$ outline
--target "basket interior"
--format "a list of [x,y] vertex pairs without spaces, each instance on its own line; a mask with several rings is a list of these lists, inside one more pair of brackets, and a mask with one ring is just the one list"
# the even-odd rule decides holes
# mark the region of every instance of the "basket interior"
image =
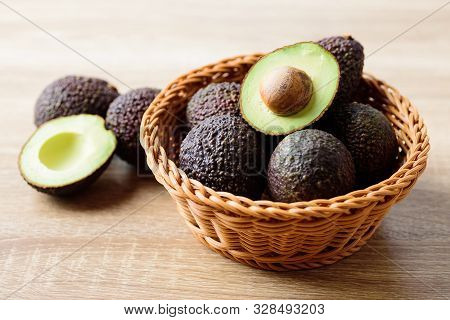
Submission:
[[[204,78],[203,81],[193,83],[188,86],[183,86],[183,90],[176,89],[178,93],[176,99],[171,101],[170,105],[160,111],[158,125],[159,126],[158,135],[161,144],[165,150],[168,157],[171,160],[178,166],[179,162],[178,157],[181,143],[190,129],[186,124],[186,118],[185,109],[190,98],[200,89],[213,82],[223,82],[230,81],[241,82],[251,65],[246,68],[236,68],[234,73],[228,72],[223,73],[219,72],[210,78]],[[394,104],[381,92],[375,89],[370,76],[365,75],[362,80],[356,96],[355,101],[366,103],[383,112],[392,124],[397,138],[400,149],[397,163],[393,170],[392,174],[406,161],[409,149],[414,140],[414,136],[409,135],[413,130],[404,130],[408,123],[408,116]]]

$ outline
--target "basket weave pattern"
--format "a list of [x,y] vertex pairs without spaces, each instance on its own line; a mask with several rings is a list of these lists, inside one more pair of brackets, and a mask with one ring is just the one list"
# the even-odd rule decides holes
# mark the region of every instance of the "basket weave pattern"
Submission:
[[426,128],[421,117],[414,106],[394,88],[370,75],[364,74],[365,101],[383,111],[393,125],[404,156],[403,164],[390,178],[368,188],[330,199],[324,199],[287,204],[263,200],[255,201],[228,193],[215,191],[194,180],[190,180],[176,165],[174,155],[170,160],[167,151],[174,143],[172,133],[190,97],[199,89],[212,82],[241,81],[249,69],[262,55],[256,54],[231,58],[195,70],[176,79],[155,99],[143,117],[141,129],[141,142],[147,154],[147,161],[157,180],[165,187],[176,202],[179,212],[195,236],[209,248],[227,257],[258,268],[282,271],[314,268],[334,263],[358,250],[373,234],[392,205],[404,198],[409,192],[426,166],[429,143]]

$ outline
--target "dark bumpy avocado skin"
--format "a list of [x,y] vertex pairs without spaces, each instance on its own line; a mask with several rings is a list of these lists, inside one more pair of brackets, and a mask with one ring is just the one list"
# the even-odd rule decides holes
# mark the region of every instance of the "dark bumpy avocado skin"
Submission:
[[289,134],[277,147],[273,153],[268,167],[268,189],[274,201],[288,202],[306,201],[316,199],[329,198],[344,194],[352,190],[355,182],[355,173],[354,164],[349,151],[339,140],[330,134],[323,131],[312,129],[306,129]]
[[206,87],[199,90],[194,94],[187,105],[186,114],[188,123],[192,128],[209,117],[228,114],[236,115],[240,115],[239,97],[240,99],[240,84],[232,82],[225,82],[221,83],[214,83],[210,84]]
[[85,113],[99,115],[104,117],[109,105],[118,95],[117,89],[109,84],[105,81],[100,79],[78,76],[67,76],[55,81],[46,87],[39,97],[35,105],[35,124],[38,126],[52,119],[60,117]]
[[116,98],[111,104],[107,112],[106,119],[106,127],[114,132],[118,142],[117,151],[118,156],[130,164],[135,166],[139,165],[142,169],[145,167],[145,153],[138,141],[140,126],[143,115],[151,103],[160,91],[159,89],[147,88],[138,88],[130,91]]
[[333,37],[327,37],[317,42],[319,44],[334,55],[338,62],[340,69],[340,75],[339,88],[334,101],[341,102],[350,101],[361,79],[364,63],[364,50],[361,44],[350,36],[335,36]]
[[207,119],[193,128],[182,142],[180,153],[180,167],[186,173],[188,177],[199,181],[206,186],[218,191],[230,192],[237,195],[244,196],[254,199],[259,199],[264,188],[264,178],[262,174],[262,165],[263,159],[260,135],[239,117],[228,115],[223,115]]
[[392,172],[399,150],[395,134],[393,129],[386,117],[378,110],[368,105],[360,103],[355,102],[340,105],[330,112],[325,122],[321,123],[321,129],[325,130],[333,134],[344,143],[352,155],[355,164],[358,186],[363,187],[370,185],[383,179]]

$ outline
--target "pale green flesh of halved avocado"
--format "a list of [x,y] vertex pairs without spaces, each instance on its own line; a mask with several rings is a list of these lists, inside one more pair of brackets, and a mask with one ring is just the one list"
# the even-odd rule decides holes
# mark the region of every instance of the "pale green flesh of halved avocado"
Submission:
[[[251,68],[242,84],[240,102],[241,113],[245,120],[257,130],[269,135],[284,135],[302,129],[318,119],[332,103],[339,84],[339,66],[336,60],[332,54],[317,44],[309,42],[304,42],[278,49],[268,54],[261,59]],[[259,88],[261,81],[266,74],[277,68],[286,66],[296,68],[303,71],[311,78],[313,85],[313,93],[311,99],[304,109],[294,114],[287,116],[281,116],[274,113],[265,105],[260,95]]]
[[114,152],[117,144],[114,134],[105,128],[105,123],[103,118],[93,115],[82,114],[74,116],[64,117],[49,121],[38,128],[23,148],[19,160],[19,166],[22,174],[26,181],[35,186],[43,188],[57,188],[67,186],[83,180],[93,174],[107,162]]

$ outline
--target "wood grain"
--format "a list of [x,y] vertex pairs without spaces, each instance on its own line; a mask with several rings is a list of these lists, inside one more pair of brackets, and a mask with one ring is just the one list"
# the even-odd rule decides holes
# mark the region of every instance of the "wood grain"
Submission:
[[[448,30],[450,26],[450,6],[443,8],[392,42],[388,42],[442,5],[443,1],[380,1],[372,2],[278,1],[276,5],[271,1],[126,1],[33,1],[5,1],[12,8],[52,34],[79,53],[75,53],[29,22],[0,3],[0,94],[2,115],[0,123],[0,298],[21,299],[191,299],[262,299],[281,298],[304,299],[413,299],[441,299],[450,297],[450,147],[449,132],[450,70]],[[32,119],[34,101],[46,84],[63,75],[74,73],[103,77],[109,80],[123,92],[129,87],[163,86],[178,75],[198,66],[235,54],[265,51],[287,44],[349,31],[364,44],[366,53],[376,52],[366,60],[366,69],[397,87],[417,105],[429,129],[432,147],[428,168],[408,198],[393,208],[374,238],[360,252],[332,266],[305,272],[278,273],[255,270],[223,258],[205,248],[192,237],[179,216],[171,199],[160,185],[151,179],[139,179],[132,168],[117,159],[97,183],[85,193],[69,199],[57,199],[36,193],[23,182],[17,170],[17,156],[22,144],[33,130]]]

